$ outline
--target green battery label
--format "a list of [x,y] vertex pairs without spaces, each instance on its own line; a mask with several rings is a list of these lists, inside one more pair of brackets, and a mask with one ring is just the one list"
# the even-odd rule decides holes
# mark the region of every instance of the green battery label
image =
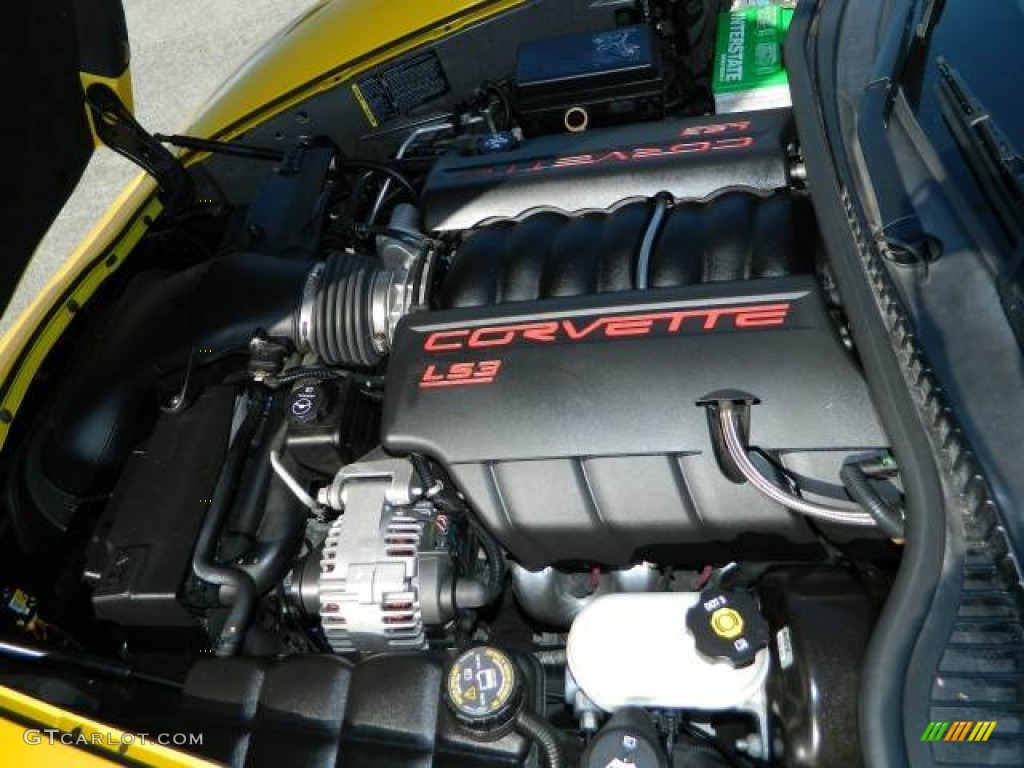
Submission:
[[782,55],[785,36],[793,16],[793,10],[773,3],[755,6],[741,7],[721,15],[717,32],[713,86],[718,111],[734,111],[738,109],[788,105],[788,82]]

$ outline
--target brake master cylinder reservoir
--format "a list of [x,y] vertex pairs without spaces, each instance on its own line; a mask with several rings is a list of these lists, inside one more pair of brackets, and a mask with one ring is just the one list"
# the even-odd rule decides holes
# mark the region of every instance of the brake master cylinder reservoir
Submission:
[[608,712],[627,707],[710,710],[747,710],[761,696],[769,668],[768,629],[752,598],[745,594],[710,590],[700,593],[609,594],[595,599],[573,621],[567,645],[568,667],[578,687],[595,705]]

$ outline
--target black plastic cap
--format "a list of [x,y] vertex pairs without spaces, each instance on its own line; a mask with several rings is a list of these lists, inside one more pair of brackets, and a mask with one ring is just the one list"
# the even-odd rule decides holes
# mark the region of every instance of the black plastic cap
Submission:
[[326,388],[320,384],[307,383],[298,385],[289,395],[286,406],[286,411],[289,421],[298,425],[311,425],[320,423],[329,413],[332,399]]
[[625,709],[617,712],[588,745],[581,760],[581,768],[607,768],[611,766],[629,766],[633,768],[668,768],[669,761],[662,747],[655,724],[648,713],[640,709]]
[[699,602],[687,611],[686,625],[694,635],[697,651],[711,660],[725,660],[735,668],[746,667],[754,662],[757,652],[768,645],[770,633],[768,624],[760,613],[755,600],[750,594],[738,591],[727,592],[717,589],[707,589],[701,593]]

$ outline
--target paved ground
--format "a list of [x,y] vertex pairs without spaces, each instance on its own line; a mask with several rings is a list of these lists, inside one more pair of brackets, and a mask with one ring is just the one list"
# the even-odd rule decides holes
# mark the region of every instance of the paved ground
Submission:
[[[150,131],[169,133],[183,130],[208,97],[261,43],[315,2],[312,0],[138,0],[124,0],[132,48],[137,119]],[[130,163],[106,149],[98,150],[71,200],[40,247],[7,312],[0,321],[1,334],[104,212],[136,171]]]

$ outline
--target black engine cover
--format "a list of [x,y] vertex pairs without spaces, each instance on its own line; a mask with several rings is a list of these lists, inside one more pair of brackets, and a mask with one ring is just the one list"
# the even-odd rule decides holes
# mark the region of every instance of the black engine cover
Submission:
[[[407,317],[399,326],[390,363],[383,426],[384,445],[390,451],[423,453],[443,463],[496,538],[528,568],[569,560],[616,565],[638,560],[703,563],[730,558],[763,560],[817,554],[816,539],[804,520],[723,476],[714,460],[705,411],[696,402],[714,390],[741,389],[760,398],[752,417],[752,443],[777,455],[798,476],[834,480],[843,459],[851,453],[882,448],[886,443],[858,369],[838,339],[814,278],[789,277],[649,290],[441,311]],[[815,489],[842,499],[838,485]]]
[[630,197],[647,198],[662,190],[678,201],[701,201],[733,188],[766,194],[789,187],[787,147],[794,137],[790,110],[768,110],[714,117],[677,119],[587,131],[581,134],[546,136],[526,141],[519,149],[505,153],[463,156],[452,152],[435,163],[424,189],[423,200],[427,230],[461,230],[491,219],[516,217],[541,206],[569,212],[606,209]]

